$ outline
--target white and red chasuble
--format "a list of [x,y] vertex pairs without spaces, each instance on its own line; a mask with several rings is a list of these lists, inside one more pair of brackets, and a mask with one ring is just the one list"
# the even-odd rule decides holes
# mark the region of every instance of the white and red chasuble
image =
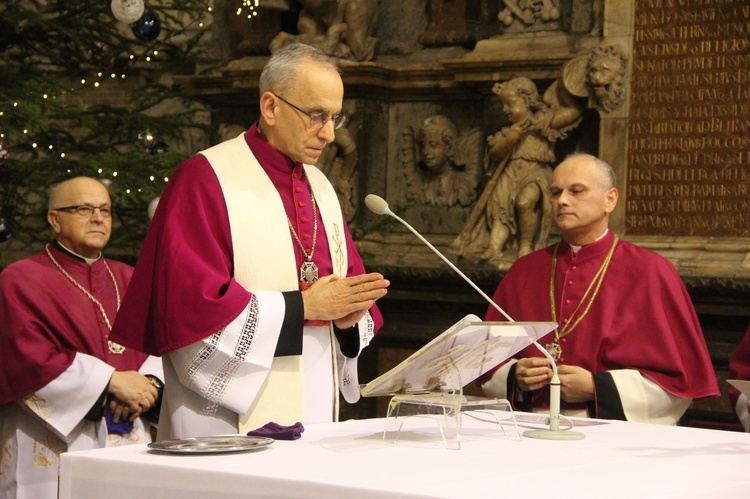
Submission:
[[[152,222],[128,293],[123,303],[121,317],[114,329],[115,340],[125,345],[138,345],[147,351],[170,352],[165,361],[166,386],[159,438],[205,435],[239,432],[240,420],[255,404],[277,359],[293,355],[278,355],[289,323],[297,323],[303,363],[303,413],[281,406],[274,412],[259,412],[258,427],[272,419],[281,424],[295,422],[286,418],[299,416],[307,423],[335,420],[338,383],[347,401],[358,399],[356,357],[341,356],[337,340],[331,341],[330,326],[305,327],[302,333],[301,302],[289,308],[290,293],[299,291],[299,269],[304,257],[295,247],[286,218],[299,229],[301,239],[310,245],[313,224],[310,193],[304,173],[306,168],[319,209],[314,259],[322,276],[331,274],[356,275],[366,272],[342,216],[333,188],[317,169],[294,163],[260,138],[255,124],[247,133],[187,160],[172,176]],[[359,350],[363,349],[383,322],[375,306],[359,324]],[[156,332],[152,337],[144,333],[153,325]]]

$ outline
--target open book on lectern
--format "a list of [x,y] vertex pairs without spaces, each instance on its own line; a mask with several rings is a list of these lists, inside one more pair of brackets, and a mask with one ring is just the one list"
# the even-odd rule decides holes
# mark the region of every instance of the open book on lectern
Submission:
[[363,396],[381,396],[401,394],[415,394],[441,392],[455,392],[551,331],[558,325],[553,322],[485,322],[475,315],[467,315],[397,366],[365,385],[360,386],[360,391]]

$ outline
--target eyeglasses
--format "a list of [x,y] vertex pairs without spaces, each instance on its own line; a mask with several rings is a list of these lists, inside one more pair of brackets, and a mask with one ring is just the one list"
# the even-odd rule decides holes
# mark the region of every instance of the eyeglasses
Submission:
[[96,206],[88,205],[75,205],[51,209],[51,211],[59,211],[74,214],[82,218],[90,218],[93,214],[95,210],[99,210],[102,217],[106,219],[111,218],[114,208],[107,205]]
[[313,128],[322,129],[329,121],[332,121],[334,130],[338,129],[343,125],[346,120],[346,116],[340,113],[332,116],[322,113],[317,112],[309,113],[300,108],[278,95],[276,95],[280,100],[310,118],[310,124]]

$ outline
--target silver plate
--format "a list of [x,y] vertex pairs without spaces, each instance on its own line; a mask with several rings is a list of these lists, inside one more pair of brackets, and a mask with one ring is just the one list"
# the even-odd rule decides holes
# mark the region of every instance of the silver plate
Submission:
[[193,437],[158,441],[147,444],[149,448],[156,451],[178,454],[202,454],[223,453],[242,452],[262,448],[269,445],[275,441],[271,438],[238,435],[236,436],[227,436]]

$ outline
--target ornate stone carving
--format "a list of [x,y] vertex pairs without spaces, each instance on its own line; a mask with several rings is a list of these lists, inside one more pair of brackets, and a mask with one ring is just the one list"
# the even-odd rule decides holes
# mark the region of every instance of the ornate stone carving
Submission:
[[370,61],[373,57],[377,40],[374,36],[378,18],[378,0],[299,0],[303,7],[300,13],[297,26],[299,34],[295,35],[284,32],[279,33],[271,43],[270,48],[272,52],[278,48],[293,42],[300,42],[315,46],[335,57],[357,61]]
[[610,112],[621,105],[625,97],[625,77],[627,66],[627,58],[623,49],[619,45],[603,43],[589,53],[586,75],[586,86],[589,96],[589,105],[602,112]]
[[335,140],[325,147],[316,165],[328,178],[337,193],[344,217],[347,221],[351,221],[356,213],[356,207],[352,200],[353,194],[353,187],[351,181],[357,166],[358,158],[357,144],[348,127],[354,120],[354,109],[351,102],[345,102],[343,112],[347,119],[342,127],[335,131]]
[[505,7],[498,14],[498,20],[502,22],[505,26],[510,26],[516,18],[526,25],[531,25],[540,20],[544,22],[554,21],[560,18],[559,0],[502,0]]
[[603,113],[608,113],[619,107],[625,99],[625,77],[627,66],[627,58],[623,49],[618,45],[604,41],[590,51],[576,57],[566,64],[561,77],[562,83],[567,91],[573,95],[588,98],[588,107],[595,109]]
[[540,100],[535,83],[524,76],[493,85],[493,91],[498,97],[511,124],[488,137],[487,142],[490,164],[494,171],[463,229],[451,246],[454,254],[472,257],[481,252],[481,259],[493,261],[501,257],[511,236],[517,236],[518,257],[545,246],[550,227],[549,181],[555,158],[554,143],[576,127],[582,119],[583,107],[577,98],[566,91],[558,81],[552,84]]
[[481,169],[481,131],[475,128],[460,136],[456,125],[444,115],[434,115],[425,119],[416,134],[413,128],[409,126],[402,131],[401,163],[407,188],[406,200],[437,205],[455,205],[468,206],[476,199]]

